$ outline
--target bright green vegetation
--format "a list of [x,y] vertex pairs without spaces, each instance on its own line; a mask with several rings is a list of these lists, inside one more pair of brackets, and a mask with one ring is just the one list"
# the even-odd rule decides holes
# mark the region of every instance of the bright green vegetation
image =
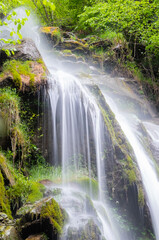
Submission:
[[0,172],[0,212],[3,212],[7,214],[9,218],[12,218],[10,207],[6,192],[6,190],[4,186],[4,181],[1,171]]
[[45,206],[42,207],[41,214],[41,218],[49,218],[54,228],[54,230],[55,232],[60,234],[61,232],[62,234],[62,229],[64,222],[63,216],[60,208],[57,202],[53,199],[52,198],[51,202],[47,202]]
[[14,173],[16,181],[15,185],[7,189],[7,194],[11,204],[16,208],[18,209],[20,206],[26,203],[33,203],[38,200],[40,200],[43,196],[44,189],[45,189],[43,185],[35,181],[32,181],[25,177],[25,176],[14,169]]
[[61,167],[56,167],[50,166],[47,164],[40,164],[39,162],[39,164],[32,167],[29,172],[30,174],[30,180],[35,181],[35,180],[38,181],[45,179],[48,179],[52,181],[57,183],[61,183],[62,179]]
[[[23,17],[18,19],[14,17],[17,15],[16,12],[12,9],[16,6],[17,2],[18,1],[7,1],[5,0],[0,2],[0,13],[4,18],[6,15],[6,18],[3,22],[0,18],[0,26],[6,26],[8,25],[8,21],[13,23],[14,25],[14,30],[13,27],[10,31],[10,37],[9,35],[7,40],[5,36],[4,39],[2,36],[0,39],[0,43],[4,44],[11,44],[15,45],[16,43],[20,43],[20,41],[22,38],[22,36],[20,32],[22,25],[24,25],[27,20],[27,18],[30,14],[31,13],[27,10],[25,10],[25,13]],[[14,50],[9,50],[5,48],[4,49],[7,55],[14,54]],[[16,35],[18,39],[16,40],[12,39],[13,34],[14,35]],[[12,10],[14,11],[10,12],[8,12]]]
[[[24,0],[20,1],[18,0],[10,1],[2,0],[3,4],[5,4],[5,12],[9,11],[15,7],[21,6],[25,6],[37,14],[44,26],[53,26],[60,27],[64,30],[71,30],[76,31],[81,37],[89,37],[90,43],[93,42],[102,40],[111,42],[111,46],[106,49],[101,46],[95,47],[90,44],[90,49],[96,52],[102,51],[102,56],[109,57],[123,67],[123,70],[127,69],[136,76],[136,77],[149,83],[158,84],[159,72],[158,74],[159,51],[159,3],[157,0],[147,1],[149,0],[116,0],[112,1],[98,0],[50,0],[45,1],[33,0]],[[120,54],[116,54],[114,49],[117,45],[120,50]],[[57,33],[57,38],[61,36],[59,30]],[[156,88],[156,85],[150,85],[149,87]]]
[[19,89],[23,88],[22,87],[22,75],[26,77],[29,77],[30,84],[30,88],[31,86],[33,89],[35,80],[34,78],[35,76],[31,71],[31,61],[26,61],[24,62],[16,60],[9,60],[5,62],[2,69],[2,73],[0,74],[0,78],[2,78],[7,75],[12,75],[15,86]]
[[[0,104],[1,108],[0,110],[0,114],[5,121],[7,130],[7,133],[10,138],[11,142],[11,147],[13,159],[13,163],[14,163],[16,156],[18,157],[18,155],[20,156],[19,160],[19,168],[23,167],[24,162],[24,158],[25,160],[29,147],[29,137],[28,137],[26,129],[27,129],[26,125],[21,122],[20,115],[20,99],[16,93],[16,91],[8,88],[4,88],[6,89],[0,89]],[[19,154],[17,155],[17,151]]]
[[119,38],[118,43],[123,45],[126,49],[126,43],[132,52],[132,56],[139,61],[142,59],[144,67],[149,71],[149,75],[154,82],[158,76],[157,69],[159,57],[159,37],[158,39],[159,31],[159,18],[158,20],[159,12],[159,5],[158,1],[151,1],[144,0],[140,1],[122,0],[117,0],[113,1],[98,1],[97,4],[90,7],[86,7],[83,13],[79,16],[80,20],[80,28],[88,32],[96,33],[100,35],[106,32],[107,38],[112,39],[112,32],[116,33],[115,39],[119,35],[123,35],[123,39]]

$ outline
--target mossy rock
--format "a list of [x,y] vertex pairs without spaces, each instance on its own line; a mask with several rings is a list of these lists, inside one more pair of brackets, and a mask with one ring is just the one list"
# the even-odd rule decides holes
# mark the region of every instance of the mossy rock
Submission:
[[0,170],[0,212],[2,212],[6,213],[9,218],[12,218],[10,207],[8,198],[6,192],[4,185],[4,181],[3,176]]
[[41,210],[41,214],[40,215],[41,219],[45,219],[45,218],[49,219],[52,225],[55,232],[55,233],[60,234],[62,233],[63,223],[64,225],[64,219],[60,208],[58,203],[53,199],[51,201],[46,203],[47,204],[43,206]]
[[4,63],[2,68],[2,72],[0,75],[0,86],[4,87],[5,86],[13,85],[15,87],[19,90],[24,90],[22,91],[28,90],[32,91],[36,89],[38,86],[46,84],[46,68],[44,64],[40,59],[38,61],[34,61],[28,60],[30,61],[23,61],[17,60],[13,59],[15,60],[8,60]]
[[73,239],[82,240],[100,240],[102,239],[102,235],[98,227],[93,220],[94,219],[89,219],[87,223],[82,227],[77,228],[75,227],[69,227],[67,231],[67,240],[75,240]]
[[6,226],[6,228],[5,226],[3,230],[2,233],[0,229],[0,239],[3,240],[14,240],[12,239],[17,240],[21,240],[21,239],[16,230],[14,226]]
[[17,213],[19,217],[21,214],[21,218],[17,221],[17,227],[21,237],[25,239],[31,235],[38,234],[42,232],[46,234],[46,235],[50,240],[55,238],[56,239],[61,234],[65,218],[65,212],[64,210],[60,208],[59,204],[51,197],[47,197],[31,205],[31,204],[23,206]]
[[3,175],[5,183],[10,185],[13,186],[15,184],[15,180],[8,166],[7,167],[7,163],[5,158],[0,152],[0,169]]
[[145,223],[150,226],[151,224],[151,220],[148,208],[146,204],[145,198],[145,194],[140,174],[134,153],[132,149],[120,127],[116,120],[114,115],[106,102],[104,97],[101,92],[97,86],[88,86],[88,87],[95,97],[101,111],[102,116],[105,124],[106,153],[105,160],[105,166],[107,174],[106,173],[108,191],[111,198],[114,204],[118,203],[118,206],[129,214],[132,218],[134,222],[140,224],[140,208],[144,206],[145,218]]
[[3,59],[1,59],[0,64],[2,67],[2,71],[0,75],[0,87],[4,87],[8,86],[15,87],[20,90],[24,90],[23,91],[27,90],[31,91],[36,89],[40,86],[46,84],[47,78],[47,76],[46,78],[48,72],[40,54],[35,45],[33,41],[29,39],[24,39],[21,43],[14,46],[14,54],[12,54],[13,48],[12,50],[12,46],[8,45],[5,47],[11,51],[11,55],[9,56],[4,57],[3,54],[4,56],[6,54],[4,50],[0,50],[0,57],[2,54]]

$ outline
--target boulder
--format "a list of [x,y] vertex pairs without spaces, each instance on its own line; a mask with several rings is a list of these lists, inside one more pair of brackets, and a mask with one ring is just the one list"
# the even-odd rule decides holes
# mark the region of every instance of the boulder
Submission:
[[5,157],[1,154],[0,155],[0,169],[4,178],[4,180],[5,184],[13,186],[15,183],[15,181],[13,176],[10,170],[7,165]]
[[[26,39],[22,40],[21,44],[16,44],[13,48],[13,45],[7,45],[4,47],[2,48],[5,49],[0,51],[0,65],[8,59],[14,59],[24,61],[30,60],[32,61],[36,61],[41,58],[41,56],[37,48],[36,47],[35,43],[30,39]],[[10,51],[14,51],[14,54],[12,54],[8,56],[5,51],[4,50],[6,49],[8,49]]]
[[[34,43],[31,39],[24,39],[21,44],[16,44],[14,48],[14,54],[12,54],[8,56],[4,50],[0,50],[0,64],[1,68],[0,81],[0,87],[12,86],[24,91],[25,90],[32,90],[38,88],[42,85],[45,85],[47,81],[47,77],[46,76],[48,72],[39,52]],[[9,50],[13,50],[12,46],[8,45],[5,48]],[[3,70],[3,65],[5,62],[5,67]],[[10,60],[10,63],[5,61]]]
[[[19,231],[20,234],[23,239],[27,239],[32,235],[36,235],[39,237],[43,232],[50,240],[54,239],[58,239],[58,237],[62,230],[64,220],[64,216],[63,211],[59,206],[57,202],[52,198],[54,197],[46,197],[40,201],[33,204],[34,205],[28,204],[19,209],[16,216],[21,218],[17,220],[17,224]],[[36,238],[39,239],[41,238]]]
[[25,239],[26,240],[46,240],[46,238],[44,234],[39,234],[37,235],[32,235]]
[[94,219],[89,219],[87,223],[86,225],[85,223],[85,225],[78,228],[74,227],[69,227],[67,231],[67,233],[66,240],[75,240],[73,239],[80,240],[102,240],[102,235],[98,227],[93,220]]
[[0,213],[0,240],[9,240],[13,239],[18,240],[22,239],[20,238],[14,225],[14,221],[10,220],[6,214],[1,212]]

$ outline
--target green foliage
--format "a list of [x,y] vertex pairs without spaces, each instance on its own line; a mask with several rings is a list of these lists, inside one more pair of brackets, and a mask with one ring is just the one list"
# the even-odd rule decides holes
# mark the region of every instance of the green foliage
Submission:
[[23,175],[19,172],[15,172],[15,168],[14,170],[15,174],[16,183],[15,185],[8,188],[7,190],[7,194],[10,202],[13,207],[13,208],[17,209],[27,202],[33,203],[38,200],[40,200],[43,196],[44,187],[43,185],[39,183],[34,181],[28,180],[28,178]]
[[33,203],[38,200],[42,199],[44,190],[45,188],[43,185],[37,182],[30,182],[31,184],[30,183],[29,195],[27,197],[27,202]]
[[[3,0],[4,1],[0,2],[0,13],[4,15],[2,16],[6,16],[5,20],[1,20],[0,18],[0,26],[2,26],[9,30],[10,32],[10,38],[7,39],[2,37],[0,38],[0,42],[2,45],[5,44],[11,44],[15,45],[16,43],[20,43],[20,39],[22,39],[22,36],[20,32],[21,28],[25,23],[27,21],[27,17],[31,14],[30,13],[27,9],[25,12],[26,14],[27,15],[22,18],[17,19],[17,13],[13,10],[12,9],[17,6],[21,2],[17,0],[12,1],[10,0],[9,1]],[[9,50],[5,48],[4,49],[4,50],[8,56],[10,53],[14,54],[14,52],[13,50]],[[12,22],[14,26],[15,27],[10,28],[8,23],[9,23]],[[17,36],[17,40],[12,39],[13,35],[15,35]],[[2,28],[2,35],[4,30]],[[10,12],[9,14],[7,13]]]
[[47,164],[38,163],[36,166],[32,166],[32,167],[29,172],[30,174],[30,179],[34,181],[39,181],[44,179],[48,179],[53,181],[57,183],[61,183],[62,178],[61,167],[56,167],[50,166]]
[[[132,52],[132,56],[138,61],[142,61],[141,66],[143,71],[154,81],[159,77],[158,71],[159,53],[159,37],[158,39],[159,31],[159,22],[158,18],[159,14],[159,4],[157,1],[139,0],[135,1],[127,0],[116,0],[112,1],[108,0],[110,1],[104,2],[100,1],[96,4],[90,7],[85,7],[84,11],[79,17],[79,28],[93,34],[95,33],[99,35],[103,34],[108,33],[116,32],[118,34],[122,34],[127,41]],[[118,41],[119,43],[122,41]]]
[[11,144],[13,155],[13,164],[16,157],[19,159],[19,168],[21,168],[23,164],[26,157],[30,142],[29,138],[27,134],[27,128],[25,124],[21,123],[20,116],[20,99],[16,93],[16,90],[12,90],[8,88],[3,88],[5,89],[0,89],[0,106],[1,106],[0,110],[0,114],[5,121],[6,123],[8,136],[9,136],[11,140]]
[[11,213],[9,202],[7,197],[6,192],[4,185],[4,181],[1,171],[0,172],[0,212],[3,212],[7,214],[9,218],[12,218]]
[[62,213],[60,208],[57,202],[53,199],[52,198],[51,202],[52,203],[48,202],[47,202],[45,206],[42,207],[41,214],[41,218],[49,218],[53,226],[55,232],[58,233],[62,233],[62,229],[64,221]]

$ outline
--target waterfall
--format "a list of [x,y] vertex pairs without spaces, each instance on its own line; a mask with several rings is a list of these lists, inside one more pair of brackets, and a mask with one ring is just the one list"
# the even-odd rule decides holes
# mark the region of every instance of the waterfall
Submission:
[[[116,239],[111,224],[112,220],[110,216],[107,204],[105,202],[104,190],[106,189],[106,182],[102,180],[105,176],[105,167],[102,158],[104,154],[104,123],[99,109],[93,97],[86,88],[82,87],[77,78],[65,72],[58,71],[49,77],[49,92],[52,116],[53,142],[53,156],[54,164],[62,166],[62,181],[65,199],[65,203],[61,202],[66,210],[69,212],[70,220],[69,229],[73,227],[75,221],[77,226],[81,227],[83,219],[87,220],[91,217],[88,216],[87,209],[82,212],[82,216],[77,212],[74,214],[72,210],[72,206],[67,207],[66,199],[72,203],[72,197],[74,202],[76,202],[75,191],[72,182],[78,182],[78,176],[88,174],[89,185],[86,193],[91,197],[92,201],[102,225],[103,230],[103,235],[109,240]],[[95,177],[98,181],[98,190],[95,197],[93,194],[93,190],[92,179]],[[110,221],[105,221],[100,212],[102,207]],[[85,193],[85,185],[79,190]],[[78,198],[79,205],[82,205]],[[69,239],[66,235],[64,239]],[[73,181],[72,178],[72,172],[73,174]],[[82,197],[82,202],[83,201],[83,194]],[[83,214],[86,215],[84,218]]]
[[[155,153],[158,152],[158,145],[157,145],[159,137],[159,129],[158,125],[150,122],[146,122],[145,119],[143,120],[138,117],[139,113],[138,114],[139,109],[136,108],[135,113],[129,109],[125,107],[121,107],[121,101],[115,101],[116,97],[115,92],[113,93],[106,89],[105,84],[101,83],[99,86],[103,93],[108,104],[115,115],[117,120],[126,136],[134,151],[141,174],[144,187],[152,220],[154,230],[155,234],[157,240],[159,239],[159,228],[158,224],[159,222],[158,218],[159,214],[159,180],[154,162],[150,156],[148,150],[146,150],[142,144],[141,133],[136,129],[139,124],[143,123],[151,139],[154,149]],[[144,116],[140,109],[140,116]],[[130,102],[132,103],[134,102],[133,97]],[[158,155],[154,154],[156,156],[156,160],[158,160]],[[130,91],[128,95],[131,95]],[[125,101],[123,96],[123,102]],[[124,87],[125,92],[126,87]]]
[[[61,240],[73,240],[80,239],[81,235],[93,226],[93,234],[95,231],[97,240],[123,240],[134,239],[133,236],[120,233],[120,228],[114,219],[111,206],[108,199],[105,166],[106,161],[105,152],[105,136],[106,130],[100,110],[95,99],[85,85],[80,82],[79,78],[63,71],[60,66],[59,62],[55,60],[53,55],[47,55],[47,42],[40,43],[40,38],[31,18],[26,25],[22,29],[22,33],[24,37],[32,37],[38,47],[41,54],[50,73],[48,80],[49,86],[48,90],[50,105],[50,113],[52,124],[51,133],[52,139],[51,143],[52,153],[52,163],[53,165],[62,167],[62,182],[58,185],[52,188],[60,190],[60,196],[55,196],[56,199],[66,211],[69,219],[65,227]],[[130,112],[121,110],[120,102],[116,101],[116,97],[115,92],[119,90],[115,82],[107,76],[102,76],[106,80],[104,87],[101,83],[101,76],[97,75],[95,75],[96,80],[92,78],[101,89],[109,106],[116,116],[116,118],[130,143],[134,151],[141,174],[152,219],[154,229],[157,240],[159,240],[159,228],[158,224],[159,208],[159,183],[157,174],[154,163],[151,159],[140,141],[140,136],[135,129],[135,125],[141,120],[136,117],[131,116],[132,121],[127,117]],[[156,140],[158,140],[158,130],[154,131],[155,126],[145,121],[142,121],[156,148]],[[129,96],[129,89],[125,88],[121,95],[125,96]],[[119,79],[120,84],[124,79]],[[104,89],[106,84],[107,90]]]

